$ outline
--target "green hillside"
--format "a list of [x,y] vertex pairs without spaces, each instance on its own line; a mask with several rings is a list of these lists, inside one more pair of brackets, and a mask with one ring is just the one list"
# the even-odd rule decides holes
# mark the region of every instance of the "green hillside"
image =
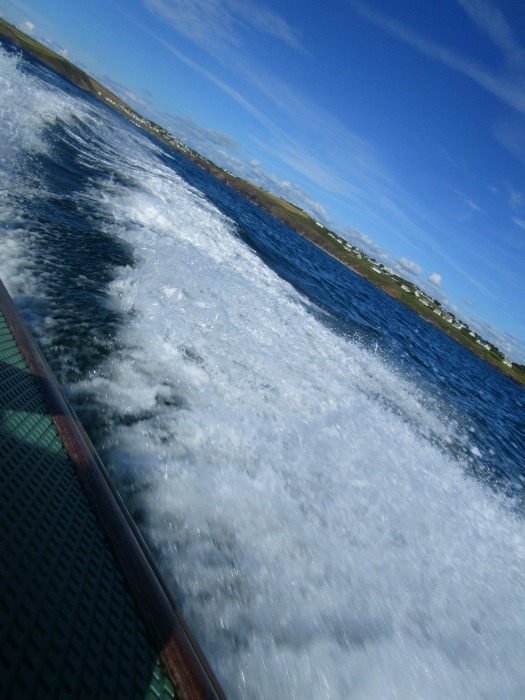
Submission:
[[161,126],[143,117],[107,88],[62,56],[36,41],[0,18],[0,33],[57,72],[175,150],[258,206],[391,296],[480,357],[525,387],[525,366],[513,364],[509,366],[505,357],[496,347],[481,338],[437,302],[428,297],[412,283],[402,278],[332,231],[322,225],[297,206],[221,168],[187,146]]

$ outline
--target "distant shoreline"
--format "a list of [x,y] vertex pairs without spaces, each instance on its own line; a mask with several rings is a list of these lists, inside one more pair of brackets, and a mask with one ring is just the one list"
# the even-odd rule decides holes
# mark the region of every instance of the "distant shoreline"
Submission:
[[82,89],[179,153],[311,242],[335,259],[411,310],[501,372],[525,388],[525,366],[516,364],[508,365],[509,361],[497,347],[481,338],[436,301],[430,298],[414,284],[402,278],[315,220],[300,208],[241,178],[223,169],[188,147],[165,129],[140,115],[116,95],[65,58],[25,34],[12,25],[0,18],[0,34]]

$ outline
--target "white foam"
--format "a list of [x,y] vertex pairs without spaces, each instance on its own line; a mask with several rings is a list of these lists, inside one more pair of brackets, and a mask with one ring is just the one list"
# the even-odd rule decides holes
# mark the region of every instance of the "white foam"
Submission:
[[0,227],[2,238],[0,249],[0,275],[12,295],[18,297],[28,296],[35,293],[37,284],[33,271],[34,262],[32,252],[36,234],[31,220],[19,202],[23,199],[32,196],[33,189],[42,195],[42,184],[32,165],[32,156],[46,153],[48,148],[44,132],[59,119],[66,119],[76,112],[83,113],[80,102],[59,92],[36,77],[22,71],[19,57],[0,48]]
[[[125,349],[76,391],[95,393],[113,426],[110,466],[114,471],[130,473],[143,490],[149,539],[156,544],[164,572],[184,590],[185,608],[230,697],[348,698],[440,698],[519,697],[525,687],[525,635],[522,525],[477,482],[464,476],[468,457],[479,456],[453,422],[435,412],[432,400],[373,355],[334,335],[314,319],[297,293],[273,273],[235,236],[235,226],[168,168],[144,151],[140,152],[140,185],[120,190],[112,185],[103,204],[113,219],[113,230],[136,248],[137,266],[121,270],[112,287],[113,298],[130,320],[120,339]],[[446,447],[448,442],[464,443],[465,462],[455,461]],[[130,162],[130,176],[139,164]]]
[[[119,337],[120,352],[71,389],[75,398],[92,398],[110,427],[107,445],[109,469],[140,498],[147,538],[154,544],[160,567],[177,592],[182,590],[184,609],[230,698],[429,698],[521,698],[525,695],[524,524],[507,511],[503,502],[464,474],[468,460],[476,457],[467,433],[438,409],[432,399],[371,352],[330,332],[308,310],[308,302],[277,276],[236,236],[235,225],[158,158],[160,152],[147,139],[119,130],[102,116],[96,153],[87,140],[77,146],[95,169],[98,157],[124,178],[96,179],[83,196],[98,205],[107,231],[134,246],[136,265],[119,270],[109,293],[126,320]],[[448,444],[464,445],[454,458]]]

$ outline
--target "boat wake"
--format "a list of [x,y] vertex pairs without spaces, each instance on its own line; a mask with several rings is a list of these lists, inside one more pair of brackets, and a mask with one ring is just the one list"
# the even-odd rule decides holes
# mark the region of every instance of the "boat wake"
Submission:
[[[51,346],[63,332],[67,318],[55,304],[51,276],[64,275],[64,241],[50,234],[53,212],[69,203],[85,235],[98,237],[93,250],[77,250],[84,295],[70,301],[72,311],[102,349],[68,385],[69,394],[92,432],[104,459],[229,697],[238,698],[521,698],[525,692],[524,523],[511,512],[506,500],[466,473],[475,453],[469,428],[412,379],[350,337],[336,334],[312,310],[312,302],[264,264],[238,233],[236,220],[220,212],[203,193],[184,180],[184,165],[109,111],[63,92],[24,72],[3,50],[0,54],[2,89],[18,95],[18,104],[3,98],[0,104],[2,142],[17,170],[14,180],[3,165],[1,272],[12,293],[28,298],[27,313],[33,309]],[[60,195],[44,209],[39,173],[29,172],[25,161],[43,150],[54,156],[38,160],[43,169],[75,164],[79,179],[74,192]],[[73,366],[84,344],[69,327],[69,344],[61,343],[61,362]],[[24,104],[37,92],[44,106],[23,122]],[[35,267],[34,250],[45,244],[51,263]],[[38,315],[31,305],[37,297],[42,305]],[[101,273],[87,272],[89,259]],[[98,257],[102,243],[111,254]],[[99,321],[105,309],[113,321]]]

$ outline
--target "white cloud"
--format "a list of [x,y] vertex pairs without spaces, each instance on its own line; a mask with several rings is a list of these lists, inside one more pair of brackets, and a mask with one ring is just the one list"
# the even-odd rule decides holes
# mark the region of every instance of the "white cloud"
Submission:
[[[289,124],[294,123],[297,129],[310,131],[309,142],[317,144],[314,150],[305,148],[304,141],[283,130],[267,113],[260,110],[239,91],[188,57],[177,48],[150,30],[143,28],[160,44],[188,66],[203,75],[232,99],[268,130],[269,136],[263,140],[253,139],[257,144],[334,197],[340,197],[342,202],[352,200],[356,207],[362,207],[377,215],[377,191],[384,205],[390,205],[390,214],[395,208],[398,215],[403,216],[402,207],[396,207],[391,198],[395,184],[380,161],[372,146],[358,135],[352,132],[317,105],[291,90],[287,85],[276,76],[249,68],[246,60],[235,60],[233,66],[251,88],[257,90],[285,115]],[[168,0],[144,0],[147,4],[168,6]],[[404,228],[410,227],[412,223],[405,218],[401,223]],[[403,193],[398,193],[398,197],[404,198]]]
[[513,222],[519,227],[523,229],[525,229],[525,220],[515,217],[512,218]]
[[366,235],[355,229],[339,229],[335,228],[334,230],[341,235],[352,244],[356,246],[368,254],[375,258],[381,259],[384,263],[392,267],[395,267],[395,262],[388,255],[385,250],[375,243]]
[[[255,127],[252,133],[264,135],[252,140],[261,148],[295,171],[302,187],[306,177],[313,196],[320,198],[320,189],[327,206],[335,203],[338,209],[352,209],[354,219],[350,223],[358,227],[366,219],[369,230],[374,229],[387,240],[386,231],[392,237],[410,244],[417,238],[418,246],[424,242],[443,260],[449,262],[458,272],[483,293],[493,296],[480,282],[458,266],[457,260],[448,255],[444,240],[433,238],[427,231],[443,228],[436,216],[417,203],[396,181],[372,144],[349,129],[316,103],[293,89],[277,76],[253,65],[249,44],[245,40],[250,33],[266,31],[262,15],[250,22],[244,16],[238,0],[227,0],[221,4],[216,0],[198,0],[194,3],[182,0],[142,0],[146,6],[184,35],[218,57],[218,48],[225,49],[220,59],[250,87],[245,91],[236,84],[220,78],[220,66],[216,65],[213,73],[190,58],[178,47],[146,28],[142,28],[180,60],[204,76],[233,100],[264,127],[264,132]],[[322,220],[321,208],[303,189],[272,174],[263,174],[254,164],[244,163],[232,153],[228,144],[215,143],[210,131],[209,138],[201,133],[208,146],[195,147],[220,165],[295,203]],[[420,41],[419,50],[435,49],[435,57],[456,70],[467,68],[477,71],[477,66],[438,45],[428,47],[420,37],[411,36],[409,43]],[[406,260],[405,270],[416,277],[422,274],[422,269],[415,263]],[[467,198],[465,204],[470,215],[482,209],[476,202]],[[196,8],[203,12],[194,27],[188,20]],[[370,252],[371,245],[356,244]],[[455,57],[466,63],[454,65]],[[271,103],[278,111],[268,109]],[[336,231],[337,225],[328,225]]]
[[[486,33],[497,48],[504,53],[507,63],[506,69],[501,72],[495,72],[459,54],[455,51],[415,32],[403,24],[382,13],[373,10],[359,0],[347,0],[360,15],[399,40],[413,47],[423,54],[439,62],[469,78],[493,96],[520,113],[525,114],[525,93],[523,75],[525,68],[522,49],[514,38],[509,26],[504,19],[502,14],[490,5],[479,0],[469,0],[469,2],[460,2],[463,9],[470,8],[467,13],[472,19],[476,18],[476,24]],[[498,28],[488,29],[497,16],[499,24]]]
[[68,50],[53,40],[48,38],[42,38],[38,40],[40,40],[43,44],[47,46],[56,53],[61,55],[67,58]]
[[464,172],[468,172],[468,166],[464,158],[459,157],[450,153],[444,146],[438,145],[437,147],[440,152],[444,158],[452,167],[456,169]]
[[[249,87],[249,91],[238,90],[187,56],[178,48],[144,26],[140,27],[184,63],[204,76],[240,106],[268,131],[263,138],[252,138],[255,143],[310,182],[313,187],[323,189],[326,202],[330,200],[339,209],[352,208],[355,218],[352,224],[364,220],[371,221],[375,227],[407,243],[416,238],[434,247],[433,240],[416,221],[422,218],[428,223],[429,214],[418,205],[409,194],[401,189],[370,142],[353,132],[316,103],[295,91],[276,76],[250,64],[250,52],[231,42],[227,50],[222,53],[220,60],[239,75]],[[142,0],[149,5],[173,11],[176,3],[165,0]],[[286,129],[279,125],[279,114],[268,111],[271,102],[286,119]],[[228,0],[223,11],[231,18],[231,8],[238,8],[237,1]],[[217,10],[217,0],[210,0],[210,12]],[[255,92],[259,92],[259,98],[247,98]],[[204,0],[198,0],[199,8]]]
[[434,285],[438,287],[441,285],[441,281],[442,279],[440,274],[434,272],[429,275],[428,280]]
[[293,203],[306,211],[319,220],[331,225],[327,212],[324,208],[296,184],[281,179],[274,174],[266,172],[260,162],[256,159],[246,162],[240,159],[235,155],[239,149],[238,143],[228,135],[222,132],[209,129],[201,126],[191,119],[185,117],[162,114],[154,117],[169,129],[172,133],[192,148],[220,166],[282,198]]
[[516,189],[512,186],[509,186],[509,190],[508,201],[510,207],[515,211],[521,209],[525,204],[525,198],[521,192]]
[[468,197],[464,199],[465,204],[473,211],[480,213],[482,213],[483,209],[472,200]]
[[483,209],[467,195],[462,192],[457,190],[456,193],[459,197],[464,205],[469,211],[465,218],[470,218],[472,212],[479,213],[483,213]]
[[174,134],[178,138],[183,142],[198,152],[214,160],[216,153],[215,148],[225,149],[230,152],[234,152],[238,151],[239,145],[235,140],[227,134],[223,132],[206,128],[200,125],[191,118],[180,116],[174,116],[165,113],[156,118]]
[[494,344],[499,350],[508,355],[512,361],[521,364],[525,364],[525,340],[507,332],[503,332],[491,324],[474,317],[465,319],[474,330],[483,338]]
[[145,27],[141,26],[141,29],[152,37],[156,41],[186,65],[197,72],[202,75],[236,102],[268,129],[273,130],[277,128],[273,122],[250,102],[238,91],[209,71],[177,49],[169,42],[165,40],[155,33]]
[[492,3],[485,0],[456,0],[457,2],[474,23],[487,35],[495,46],[500,49],[508,64],[522,70],[525,66],[525,52],[516,38],[513,29],[509,24],[499,8]]
[[24,21],[20,26],[21,30],[26,33],[29,34],[33,34],[35,30],[35,26],[32,22],[28,21]]
[[493,130],[493,134],[495,139],[502,147],[522,164],[525,164],[525,129],[521,119],[511,119],[507,118],[497,122]]
[[407,271],[414,275],[418,276],[422,274],[422,268],[416,263],[406,258],[400,258],[398,261],[402,268]]
[[236,161],[232,168],[238,174],[247,180],[251,181],[270,192],[298,206],[320,221],[330,226],[331,224],[326,210],[316,201],[297,185],[286,180],[282,180],[274,174],[265,172],[259,161],[253,160],[248,164],[244,164],[240,161]]
[[171,27],[197,44],[218,59],[226,48],[242,46],[253,34],[253,30],[283,42],[295,50],[305,52],[298,34],[283,17],[272,10],[250,0],[142,0],[145,7],[153,13],[169,23]]

